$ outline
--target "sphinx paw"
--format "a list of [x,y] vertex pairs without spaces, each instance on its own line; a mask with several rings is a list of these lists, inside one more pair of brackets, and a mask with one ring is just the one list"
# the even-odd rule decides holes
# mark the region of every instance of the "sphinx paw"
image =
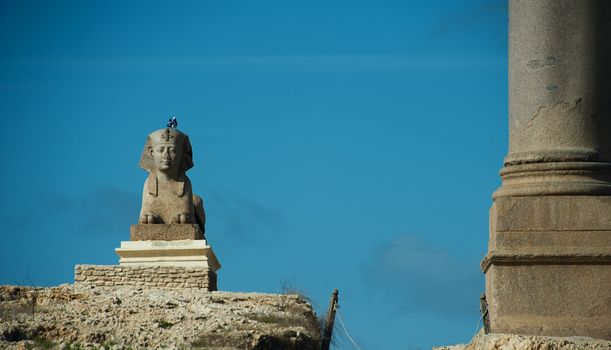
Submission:
[[153,224],[158,223],[158,222],[157,218],[153,215],[147,214],[141,216],[139,222],[142,224]]
[[181,224],[185,224],[189,223],[189,216],[186,214],[180,214],[180,222]]
[[172,216],[172,223],[175,224],[186,224],[190,223],[188,214],[176,214]]

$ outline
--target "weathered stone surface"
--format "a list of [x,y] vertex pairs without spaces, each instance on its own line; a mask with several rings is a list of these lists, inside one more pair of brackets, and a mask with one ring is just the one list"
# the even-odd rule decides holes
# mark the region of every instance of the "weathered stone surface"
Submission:
[[206,268],[168,266],[137,266],[121,267],[114,265],[75,265],[75,286],[101,285],[110,286],[128,286],[139,287],[154,286],[166,288],[195,288],[207,291],[217,291],[217,277],[214,270]]
[[433,350],[530,350],[535,349],[558,350],[607,350],[611,349],[611,342],[599,339],[584,337],[559,337],[537,336],[492,333],[487,335],[482,334],[475,336],[469,344],[461,344],[448,346],[434,347]]
[[174,128],[165,128],[153,132],[148,135],[139,165],[150,173],[145,182],[143,192],[142,207],[139,219],[139,224],[198,224],[205,234],[205,213],[203,207],[203,202],[200,197],[193,195],[191,183],[185,172],[193,167],[192,150],[188,136]]
[[540,197],[504,197],[496,199],[490,212],[490,228],[489,255],[503,255],[514,254],[518,255],[565,256],[585,256],[590,255],[594,257],[611,256],[611,196],[542,196]]
[[[611,196],[540,196],[538,197],[508,197],[495,200],[491,219],[492,231],[497,232],[578,231],[611,231]],[[577,240],[571,244],[580,244]],[[602,244],[603,247],[609,244]]]
[[[309,304],[302,298],[295,295],[282,295],[250,293],[209,292],[196,289],[173,289],[130,287],[96,287],[81,285],[75,286],[66,285],[54,288],[34,288],[7,286],[0,286],[0,349],[48,348],[54,345],[58,348],[72,344],[72,349],[81,348],[124,350],[131,349],[220,349],[261,349],[318,350],[320,335],[317,318]],[[32,295],[36,296],[32,314]]]
[[153,225],[145,224],[130,225],[130,240],[135,241],[158,240],[163,240],[167,241],[176,240],[199,240],[204,238],[203,234],[198,225],[194,224],[157,224]]
[[521,264],[520,258],[515,257],[506,264],[492,264],[487,273],[487,287],[494,286],[493,292],[487,296],[489,309],[491,330],[502,330],[508,333],[562,336],[588,336],[596,338],[611,340],[611,293],[611,280],[610,265],[598,265],[590,262],[581,264],[573,262],[563,264],[559,262],[552,264],[545,264],[538,262]]
[[518,197],[552,195],[611,195],[611,163],[582,161],[569,162],[545,162],[528,164],[506,165],[500,172],[504,184],[494,193],[493,198],[507,197],[511,196]]
[[611,163],[611,139],[608,134],[611,129],[610,106],[608,98],[611,94],[611,71],[609,67],[611,50],[608,0],[511,0],[509,6],[509,80],[510,128],[508,165],[532,163],[586,161]]
[[541,196],[537,197],[502,197],[496,199],[491,211],[489,251],[481,266],[486,273],[486,286],[492,332],[498,332],[563,336],[579,335],[611,340],[611,300],[609,292],[611,286],[611,196]]

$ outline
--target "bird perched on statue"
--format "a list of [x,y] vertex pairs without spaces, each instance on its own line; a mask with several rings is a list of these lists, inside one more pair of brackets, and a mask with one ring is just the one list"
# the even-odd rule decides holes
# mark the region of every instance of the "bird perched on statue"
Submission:
[[176,117],[170,117],[170,118],[167,124],[167,127],[172,128],[177,128],[177,124],[178,125]]

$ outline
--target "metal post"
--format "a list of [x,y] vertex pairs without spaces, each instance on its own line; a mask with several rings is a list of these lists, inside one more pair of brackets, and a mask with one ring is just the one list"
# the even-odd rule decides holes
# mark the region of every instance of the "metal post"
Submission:
[[336,308],[338,301],[338,290],[335,288],[331,297],[326,320],[324,325],[324,329],[321,346],[321,350],[328,350],[331,342],[335,316],[336,312]]
[[490,332],[490,322],[488,309],[488,305],[486,299],[486,294],[482,293],[480,297],[480,310],[482,315],[482,319],[484,330],[484,334],[489,334]]

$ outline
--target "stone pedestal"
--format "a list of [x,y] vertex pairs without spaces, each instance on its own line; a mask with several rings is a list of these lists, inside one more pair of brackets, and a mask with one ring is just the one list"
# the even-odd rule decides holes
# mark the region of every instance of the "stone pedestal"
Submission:
[[611,88],[610,62],[611,57],[610,4],[602,0],[510,0],[509,77],[509,150],[501,174],[503,185],[494,193],[494,202],[490,214],[490,237],[488,253],[482,262],[482,268],[486,275],[486,293],[489,309],[491,332],[560,336],[587,336],[611,340]]
[[140,241],[163,240],[169,241],[174,240],[202,240],[204,237],[199,225],[191,224],[138,224],[130,226],[130,241]]
[[481,264],[486,276],[486,291],[492,332],[540,335],[568,336],[577,335],[611,340],[611,196],[533,196],[529,197],[502,197],[496,199],[491,212],[489,253]]
[[184,240],[164,241],[158,240],[156,241],[122,241],[120,248],[114,249],[120,258],[119,263],[120,266],[167,266],[198,267],[210,269],[215,272],[221,267],[211,247],[207,244],[206,240]]
[[198,225],[188,224],[143,224],[130,226],[130,241],[122,241],[120,247],[115,250],[119,257],[119,265],[76,265],[75,270],[75,284],[83,286],[129,286],[171,288],[196,288],[202,290],[217,291],[217,271],[221,266],[214,252],[206,240],[202,239],[203,235]]

